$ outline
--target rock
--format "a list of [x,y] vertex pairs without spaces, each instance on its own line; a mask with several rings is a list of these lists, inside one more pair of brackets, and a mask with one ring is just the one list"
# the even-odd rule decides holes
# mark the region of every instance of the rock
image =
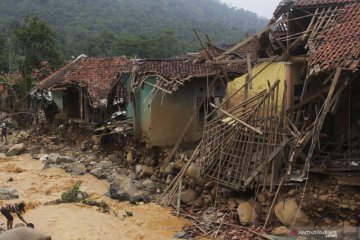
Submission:
[[8,157],[15,156],[19,155],[25,151],[25,144],[23,143],[19,144],[16,144],[7,151],[5,155]]
[[256,203],[255,201],[249,200],[249,201],[241,203],[239,206],[237,210],[241,224],[253,224],[257,223],[258,219],[260,215],[260,211],[261,209],[260,204]]
[[152,167],[148,167],[150,166],[143,165],[142,168],[142,170],[140,174],[140,177],[148,176],[152,176],[155,172],[154,168]]
[[292,197],[296,195],[297,194],[297,190],[295,189],[291,189],[288,193],[288,195]]
[[123,201],[127,201],[134,198],[139,197],[138,190],[135,186],[132,180],[126,176],[121,176],[117,178],[110,184],[110,186],[109,193],[111,198],[116,199]]
[[186,175],[193,179],[194,179],[195,183],[200,186],[205,186],[208,182],[208,181],[200,176],[200,167],[198,163],[194,162],[193,161],[189,167],[186,173]]
[[97,165],[96,167],[99,168],[103,169],[107,169],[113,166],[113,163],[110,161],[102,160],[104,161],[100,161]]
[[150,179],[147,179],[143,181],[142,184],[147,190],[154,189],[155,187],[155,186],[154,182]]
[[95,168],[91,170],[90,173],[91,174],[99,179],[104,179],[106,178],[106,174],[102,171],[104,170],[100,168]]
[[281,236],[288,236],[289,234],[289,230],[288,228],[284,226],[279,226],[281,227],[278,227],[274,229],[273,229],[271,233],[274,235]]
[[74,164],[73,164],[70,171],[72,175],[84,175],[87,171],[87,169],[85,165],[81,163],[76,163]]
[[306,226],[309,222],[308,218],[305,215],[301,209],[300,210],[298,214],[298,211],[299,207],[295,199],[290,199],[282,201],[281,201],[275,205],[275,214],[281,223],[282,223],[286,226],[291,226],[293,223],[296,216],[297,216],[296,223],[295,221],[295,226]]
[[324,218],[324,222],[329,225],[333,223],[333,220],[330,218]]
[[186,235],[188,234],[185,232],[179,232],[175,234],[174,237],[176,239],[187,239]]
[[357,227],[353,226],[349,221],[344,221],[343,224],[343,231],[345,235],[355,235],[357,232]]
[[19,197],[19,195],[18,195],[16,190],[14,189],[10,190],[10,189],[4,187],[0,187],[0,198],[1,200],[5,200],[18,199]]
[[132,150],[130,150],[127,152],[126,159],[129,165],[133,165],[135,162],[134,154]]
[[4,232],[0,234],[0,240],[46,240],[51,240],[52,238],[48,235],[41,233],[31,228],[27,227],[19,227],[17,228],[11,229]]
[[263,204],[266,203],[266,199],[262,193],[259,193],[257,197],[258,201]]
[[42,156],[38,159],[43,162],[44,162],[48,160],[49,155],[47,154],[42,154]]
[[140,174],[142,170],[142,165],[136,165],[135,170],[136,175],[140,175]]
[[188,204],[193,202],[197,199],[198,195],[197,194],[194,190],[190,189],[188,189],[184,190],[181,194],[181,201],[184,203]]
[[57,164],[68,163],[72,163],[76,161],[74,158],[67,156],[60,156],[56,159],[55,163]]
[[102,136],[100,135],[101,136],[94,135],[92,137],[91,135],[91,140],[94,144],[95,145],[100,145],[101,143]]
[[48,161],[50,163],[56,163],[58,158],[60,157],[60,155],[56,153],[50,153],[48,156],[47,162]]

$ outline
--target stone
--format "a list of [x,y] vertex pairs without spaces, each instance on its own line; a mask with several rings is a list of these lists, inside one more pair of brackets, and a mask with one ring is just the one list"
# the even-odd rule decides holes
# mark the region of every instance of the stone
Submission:
[[11,229],[4,232],[0,234],[0,240],[47,240],[51,240],[52,238],[48,235],[41,233],[31,228],[27,227],[16,227],[18,228]]
[[296,195],[297,194],[297,190],[295,189],[291,189],[288,193],[288,195],[292,197]]
[[330,218],[324,218],[324,222],[329,225],[333,223],[333,220]]
[[80,163],[76,163],[71,166],[71,171],[70,169],[71,174],[76,176],[77,175],[82,175],[86,174],[87,170],[86,166],[84,164]]
[[260,211],[261,209],[260,204],[257,203],[257,202],[250,200],[249,201],[241,203],[238,207],[237,211],[239,216],[240,222],[240,223],[245,224],[253,224],[257,223],[258,219],[260,215]]
[[136,175],[140,175],[140,174],[142,170],[142,165],[136,165],[135,170]]
[[154,168],[152,167],[148,167],[150,166],[143,165],[142,168],[142,170],[140,174],[140,177],[148,176],[152,176],[155,172]]
[[194,162],[193,161],[189,167],[186,173],[186,175],[193,179],[194,179],[195,183],[200,186],[205,186],[208,182],[208,181],[200,176],[200,167],[198,163]]
[[102,160],[104,161],[100,161],[97,165],[96,167],[98,168],[105,169],[111,168],[113,165],[114,164],[110,161]]
[[197,193],[193,190],[191,189],[187,189],[182,192],[180,197],[182,202],[186,204],[188,204],[194,202],[198,197]]
[[90,173],[91,174],[99,179],[104,179],[106,178],[106,174],[102,171],[104,170],[100,168],[95,168],[91,170]]
[[155,188],[155,184],[151,179],[147,179],[143,181],[142,184],[147,190],[150,190]]
[[275,214],[281,223],[285,225],[286,226],[292,226],[293,223],[296,216],[297,216],[295,224],[295,226],[306,226],[309,222],[308,218],[305,215],[301,209],[300,210],[298,214],[299,207],[295,199],[289,199],[281,201],[275,205]]
[[0,187],[0,198],[1,200],[5,200],[18,199],[19,197],[19,195],[18,195],[16,190],[15,189],[11,189],[4,187]]
[[55,162],[56,164],[71,163],[75,162],[76,161],[73,157],[65,156],[59,156]]
[[266,199],[263,194],[259,193],[257,197],[258,201],[263,204],[266,203]]
[[284,226],[279,226],[281,227],[278,227],[274,229],[273,229],[271,233],[274,235],[281,236],[288,236],[289,234],[289,230],[288,228]]
[[187,239],[186,235],[188,234],[185,232],[179,232],[175,234],[174,237],[176,239]]
[[96,135],[92,135],[94,136],[91,136],[91,140],[94,144],[95,145],[100,145],[101,143],[102,136],[100,135],[101,136]]
[[111,198],[116,199],[123,201],[126,201],[139,197],[138,190],[131,179],[126,176],[120,176],[114,180],[110,185],[109,192]]
[[126,161],[127,161],[129,165],[133,165],[135,162],[134,154],[132,150],[129,150],[127,153],[126,157]]
[[5,155],[8,157],[14,156],[18,156],[19,155],[25,151],[25,144],[23,143],[19,144],[16,144],[9,149],[6,153]]

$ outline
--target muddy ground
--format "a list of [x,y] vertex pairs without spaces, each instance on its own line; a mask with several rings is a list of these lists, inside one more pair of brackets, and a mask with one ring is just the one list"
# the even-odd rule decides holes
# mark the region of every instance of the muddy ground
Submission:
[[[2,187],[7,187],[11,189],[16,189],[20,199],[12,200],[0,200],[1,204],[23,201],[27,204],[28,210],[24,216],[27,221],[34,223],[36,229],[49,234],[56,240],[129,239],[172,239],[175,233],[181,231],[182,227],[189,224],[187,221],[173,216],[170,209],[164,208],[154,204],[146,204],[132,205],[128,203],[116,201],[111,199],[105,195],[109,188],[109,183],[105,181],[99,180],[88,174],[81,176],[73,176],[60,169],[51,168],[43,170],[43,165],[40,161],[31,159],[31,155],[26,154],[16,157],[8,158],[0,154],[0,180]],[[70,204],[50,205],[45,205],[49,202],[59,198],[63,192],[69,189],[79,180],[82,181],[81,190],[89,194],[91,198],[106,201],[112,210],[110,214],[100,213],[97,208],[74,203]],[[0,228],[6,228],[6,220],[3,216],[0,220]],[[14,224],[21,222],[18,218],[15,218]],[[133,213],[133,216],[127,216],[126,211]]]

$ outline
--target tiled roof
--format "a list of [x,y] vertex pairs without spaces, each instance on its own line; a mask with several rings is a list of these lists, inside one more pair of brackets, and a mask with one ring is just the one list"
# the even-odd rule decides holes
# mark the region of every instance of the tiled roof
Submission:
[[[183,82],[197,78],[210,77],[216,75],[218,71],[215,69],[214,65],[210,63],[206,63],[204,59],[185,58],[187,59],[175,59],[153,60],[139,60],[134,63],[135,71],[137,77],[135,81],[134,87],[141,82],[141,76],[148,75],[157,75],[162,77],[171,82],[167,83],[167,90],[172,91],[176,91]],[[246,64],[233,64],[225,66],[226,71],[230,74],[235,74],[237,77],[246,72]],[[125,72],[131,72],[128,66],[124,66],[120,71]]]
[[355,3],[347,4],[344,8],[342,13],[338,17],[337,21],[330,29],[326,30],[318,36],[316,44],[319,44],[314,51],[309,51],[310,61],[311,65],[319,65],[321,70],[329,70],[334,68],[337,66],[354,68],[355,69],[359,63],[360,55],[360,1]]
[[295,3],[295,6],[302,7],[323,6],[328,5],[340,4],[344,4],[356,2],[359,2],[359,0],[299,0]]
[[37,84],[38,89],[43,90],[58,86],[65,86],[74,85],[86,88],[91,101],[92,107],[97,108],[101,106],[101,100],[106,98],[114,83],[118,79],[119,73],[118,69],[122,65],[126,64],[128,62],[124,57],[102,58],[90,58],[84,57],[78,59],[55,72]]

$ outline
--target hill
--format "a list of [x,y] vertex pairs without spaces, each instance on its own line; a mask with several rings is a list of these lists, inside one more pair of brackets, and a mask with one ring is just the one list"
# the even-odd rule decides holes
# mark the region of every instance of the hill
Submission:
[[[90,55],[102,55],[135,54],[144,57],[168,57],[175,54],[179,54],[196,49],[199,45],[192,30],[194,28],[204,33],[208,33],[216,43],[233,43],[239,41],[245,32],[253,32],[266,24],[266,20],[246,10],[230,8],[216,0],[90,0],[0,0],[0,7],[2,13],[0,17],[0,29],[16,28],[24,17],[30,13],[36,15],[45,20],[56,30],[60,48],[66,57],[79,55],[81,52]],[[159,48],[172,48],[160,53],[156,53]],[[141,52],[139,48],[149,48]]]

